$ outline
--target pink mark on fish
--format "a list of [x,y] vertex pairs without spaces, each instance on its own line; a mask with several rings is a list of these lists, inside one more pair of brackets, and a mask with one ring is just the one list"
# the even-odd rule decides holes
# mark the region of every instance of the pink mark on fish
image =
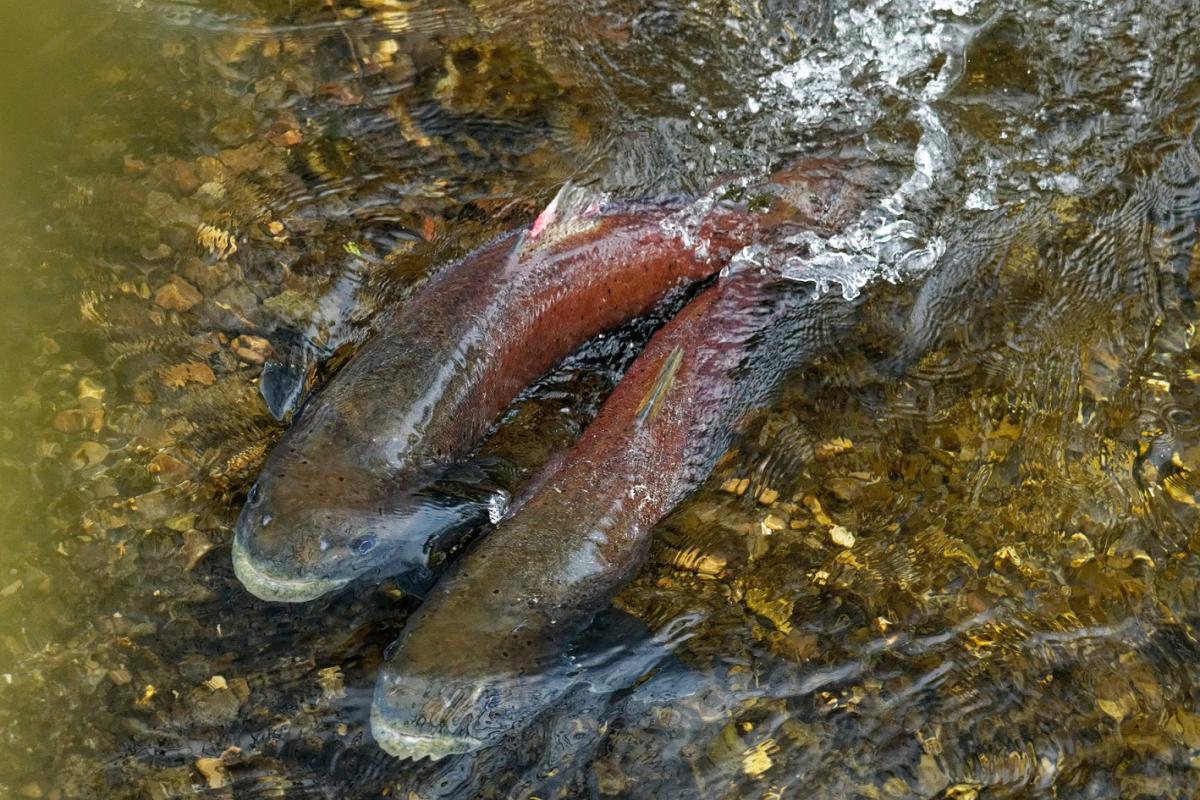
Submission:
[[535,218],[529,233],[529,240],[536,240],[556,224],[578,218],[588,218],[597,215],[601,210],[604,197],[589,190],[577,187],[568,181],[560,190],[543,211]]

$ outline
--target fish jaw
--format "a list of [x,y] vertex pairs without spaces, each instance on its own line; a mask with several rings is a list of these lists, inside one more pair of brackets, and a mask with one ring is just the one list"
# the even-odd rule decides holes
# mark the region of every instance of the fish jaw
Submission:
[[386,719],[376,703],[372,705],[370,722],[372,734],[380,748],[395,758],[419,760],[427,757],[435,761],[451,755],[461,755],[481,749],[485,744],[475,737],[444,734],[433,734],[405,728]]
[[232,558],[235,574],[244,587],[253,595],[265,601],[291,603],[307,602],[349,584],[349,579],[297,578],[285,578],[269,574],[256,565],[239,538],[235,536],[232,551]]

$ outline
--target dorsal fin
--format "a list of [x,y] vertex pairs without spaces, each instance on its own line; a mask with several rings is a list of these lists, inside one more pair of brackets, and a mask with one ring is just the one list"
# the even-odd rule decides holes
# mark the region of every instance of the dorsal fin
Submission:
[[682,362],[683,356],[683,349],[677,345],[671,352],[664,361],[654,382],[638,406],[635,423],[639,427],[656,418],[662,407],[668,392],[673,384],[675,376]]
[[584,229],[591,226],[591,220],[596,217],[607,199],[605,194],[586,187],[577,186],[568,180],[561,188],[554,198],[535,220],[529,231],[529,240],[535,242],[554,241],[577,230]]

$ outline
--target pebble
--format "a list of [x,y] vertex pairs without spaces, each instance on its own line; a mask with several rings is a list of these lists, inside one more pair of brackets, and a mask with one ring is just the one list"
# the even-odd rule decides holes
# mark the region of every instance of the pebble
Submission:
[[289,129],[270,137],[273,142],[283,147],[291,147],[296,145],[303,141],[303,135],[299,130],[293,129]]
[[721,486],[722,490],[732,494],[743,495],[749,486],[749,478],[729,478]]
[[202,725],[227,725],[237,719],[241,703],[239,699],[228,687],[213,689],[204,684],[192,690],[188,696],[188,704],[194,723]]
[[82,431],[86,426],[86,420],[83,411],[79,409],[67,409],[56,414],[52,421],[52,425],[56,431],[65,433]]
[[159,453],[150,461],[148,469],[161,484],[172,485],[180,482],[191,474],[191,468],[184,462],[167,453]]
[[230,347],[238,358],[245,363],[253,365],[262,365],[272,353],[271,343],[265,338],[249,335],[240,335],[231,340]]
[[206,386],[212,386],[216,381],[215,373],[209,365],[200,361],[190,361],[164,368],[160,371],[163,383],[169,387],[177,389],[181,388],[191,381]]
[[86,399],[103,400],[106,390],[104,386],[90,378],[85,377],[80,379],[77,385],[77,394],[81,400]]
[[195,193],[198,200],[206,200],[212,203],[217,203],[224,199],[226,192],[224,184],[216,181],[209,181],[201,185]]
[[181,533],[194,528],[196,517],[196,513],[186,512],[185,513],[174,515],[165,520],[164,525],[169,529]]
[[167,243],[161,243],[153,248],[141,248],[141,254],[144,259],[151,262],[160,261],[170,256],[174,252]]
[[154,294],[154,303],[163,309],[183,312],[188,311],[200,302],[203,298],[200,292],[191,284],[179,276],[173,276],[170,280],[158,288]]
[[100,463],[107,457],[110,451],[108,447],[98,442],[87,441],[82,443],[71,455],[71,463],[76,470],[84,469]]
[[184,532],[183,554],[185,559],[185,570],[190,571],[209,552],[214,548],[214,544],[204,532],[192,529]]
[[240,702],[244,703],[248,701],[250,696],[250,690],[248,682],[243,678],[233,678],[228,680],[229,689]]
[[810,495],[806,495],[803,499],[803,503],[810,511],[817,522],[823,525],[831,525],[833,520],[825,513],[818,499]]
[[196,761],[196,769],[205,779],[210,789],[220,789],[229,784],[229,775],[221,758],[201,758]]
[[184,161],[176,160],[172,165],[173,177],[177,187],[181,193],[186,195],[191,193],[197,189],[200,184],[200,182],[192,165]]
[[834,525],[830,530],[830,537],[832,541],[840,546],[847,548],[853,547],[856,540],[853,533],[843,526],[839,525]]
[[694,546],[683,550],[667,546],[661,554],[664,561],[675,568],[694,572],[703,577],[718,577],[724,572],[729,560],[723,555],[704,552]]

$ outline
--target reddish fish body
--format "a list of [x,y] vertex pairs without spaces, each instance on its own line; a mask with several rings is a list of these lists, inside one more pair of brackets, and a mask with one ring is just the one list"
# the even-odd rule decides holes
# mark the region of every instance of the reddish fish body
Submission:
[[655,335],[563,462],[521,509],[468,552],[434,590],[408,624],[377,684],[371,724],[379,744],[396,756],[435,757],[485,746],[522,725],[573,684],[570,644],[643,563],[652,526],[706,477],[750,411],[763,405],[789,369],[828,350],[854,307],[841,299],[814,298],[808,288],[751,270],[725,276],[695,299]]
[[412,588],[423,589],[438,562],[461,541],[463,532],[488,519],[488,502],[458,503],[417,496],[450,464],[465,458],[518,392],[589,338],[648,311],[673,289],[711,275],[754,236],[756,217],[738,209],[717,205],[682,238],[669,225],[680,204],[593,210],[586,229],[574,232],[551,228],[536,238],[524,231],[499,238],[441,272],[310,401],[270,455],[238,521],[234,545],[234,566],[245,587],[265,600],[306,601],[362,575],[400,575]]

